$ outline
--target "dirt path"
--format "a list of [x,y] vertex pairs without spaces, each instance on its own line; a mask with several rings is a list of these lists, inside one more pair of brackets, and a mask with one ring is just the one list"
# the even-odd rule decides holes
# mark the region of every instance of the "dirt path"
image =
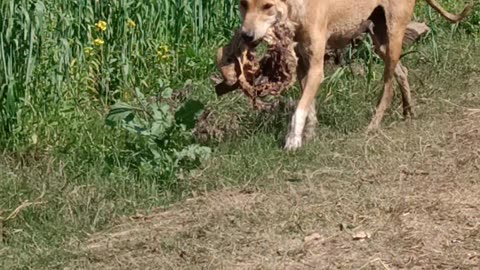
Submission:
[[[367,138],[362,135],[339,142],[338,151],[327,155],[339,165],[310,171],[295,172],[297,181],[291,182],[282,172],[271,177],[278,177],[277,186],[246,191],[238,189],[222,190],[200,196],[149,216],[138,216],[127,219],[109,231],[92,236],[83,248],[85,252],[72,268],[79,269],[474,269],[480,269],[480,110],[448,105],[450,111],[433,114],[426,119],[416,120],[409,124],[399,124]],[[480,102],[469,102],[479,109]]]

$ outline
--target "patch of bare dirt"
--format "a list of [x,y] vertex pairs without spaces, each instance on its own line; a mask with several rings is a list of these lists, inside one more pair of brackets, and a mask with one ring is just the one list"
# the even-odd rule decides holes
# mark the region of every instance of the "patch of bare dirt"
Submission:
[[[110,231],[94,235],[83,247],[84,255],[69,269],[480,269],[480,111],[471,109],[460,111],[452,115],[437,115],[426,121],[417,121],[381,132],[369,138],[356,138],[339,146],[339,151],[326,158],[337,160],[337,166],[327,168],[319,166],[310,171],[296,172],[302,181],[293,183],[287,181],[274,187],[248,192],[240,190],[224,190],[202,195],[152,215],[131,217]],[[279,180],[287,180],[285,175],[279,175]]]

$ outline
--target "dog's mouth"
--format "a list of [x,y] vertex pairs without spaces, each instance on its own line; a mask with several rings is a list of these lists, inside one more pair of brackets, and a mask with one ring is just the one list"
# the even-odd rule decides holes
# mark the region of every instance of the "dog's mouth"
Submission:
[[254,49],[260,45],[260,43],[261,43],[263,39],[259,39],[251,42],[246,43],[246,44],[249,48],[250,49]]

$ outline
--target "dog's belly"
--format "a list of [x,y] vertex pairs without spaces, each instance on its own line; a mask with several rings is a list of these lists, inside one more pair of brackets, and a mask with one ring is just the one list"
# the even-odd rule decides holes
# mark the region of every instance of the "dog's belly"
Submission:
[[342,31],[343,32],[337,32],[331,33],[328,39],[327,44],[327,48],[332,49],[342,49],[346,47],[353,40],[361,36],[368,28],[365,28],[360,22],[360,25],[357,25],[356,28]]
[[365,24],[375,8],[382,3],[382,0],[342,0],[344,1],[333,0],[327,12],[328,20],[327,31],[328,29],[328,40],[327,45],[329,48],[338,49],[344,48],[353,39],[358,37],[369,28]]

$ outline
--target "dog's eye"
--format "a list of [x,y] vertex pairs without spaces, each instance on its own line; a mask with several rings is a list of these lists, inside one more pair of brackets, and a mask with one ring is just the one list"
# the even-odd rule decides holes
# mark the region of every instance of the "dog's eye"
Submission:
[[244,0],[240,2],[240,6],[244,9],[248,9],[248,2]]
[[264,10],[268,10],[272,8],[273,6],[273,4],[265,4],[263,7]]

